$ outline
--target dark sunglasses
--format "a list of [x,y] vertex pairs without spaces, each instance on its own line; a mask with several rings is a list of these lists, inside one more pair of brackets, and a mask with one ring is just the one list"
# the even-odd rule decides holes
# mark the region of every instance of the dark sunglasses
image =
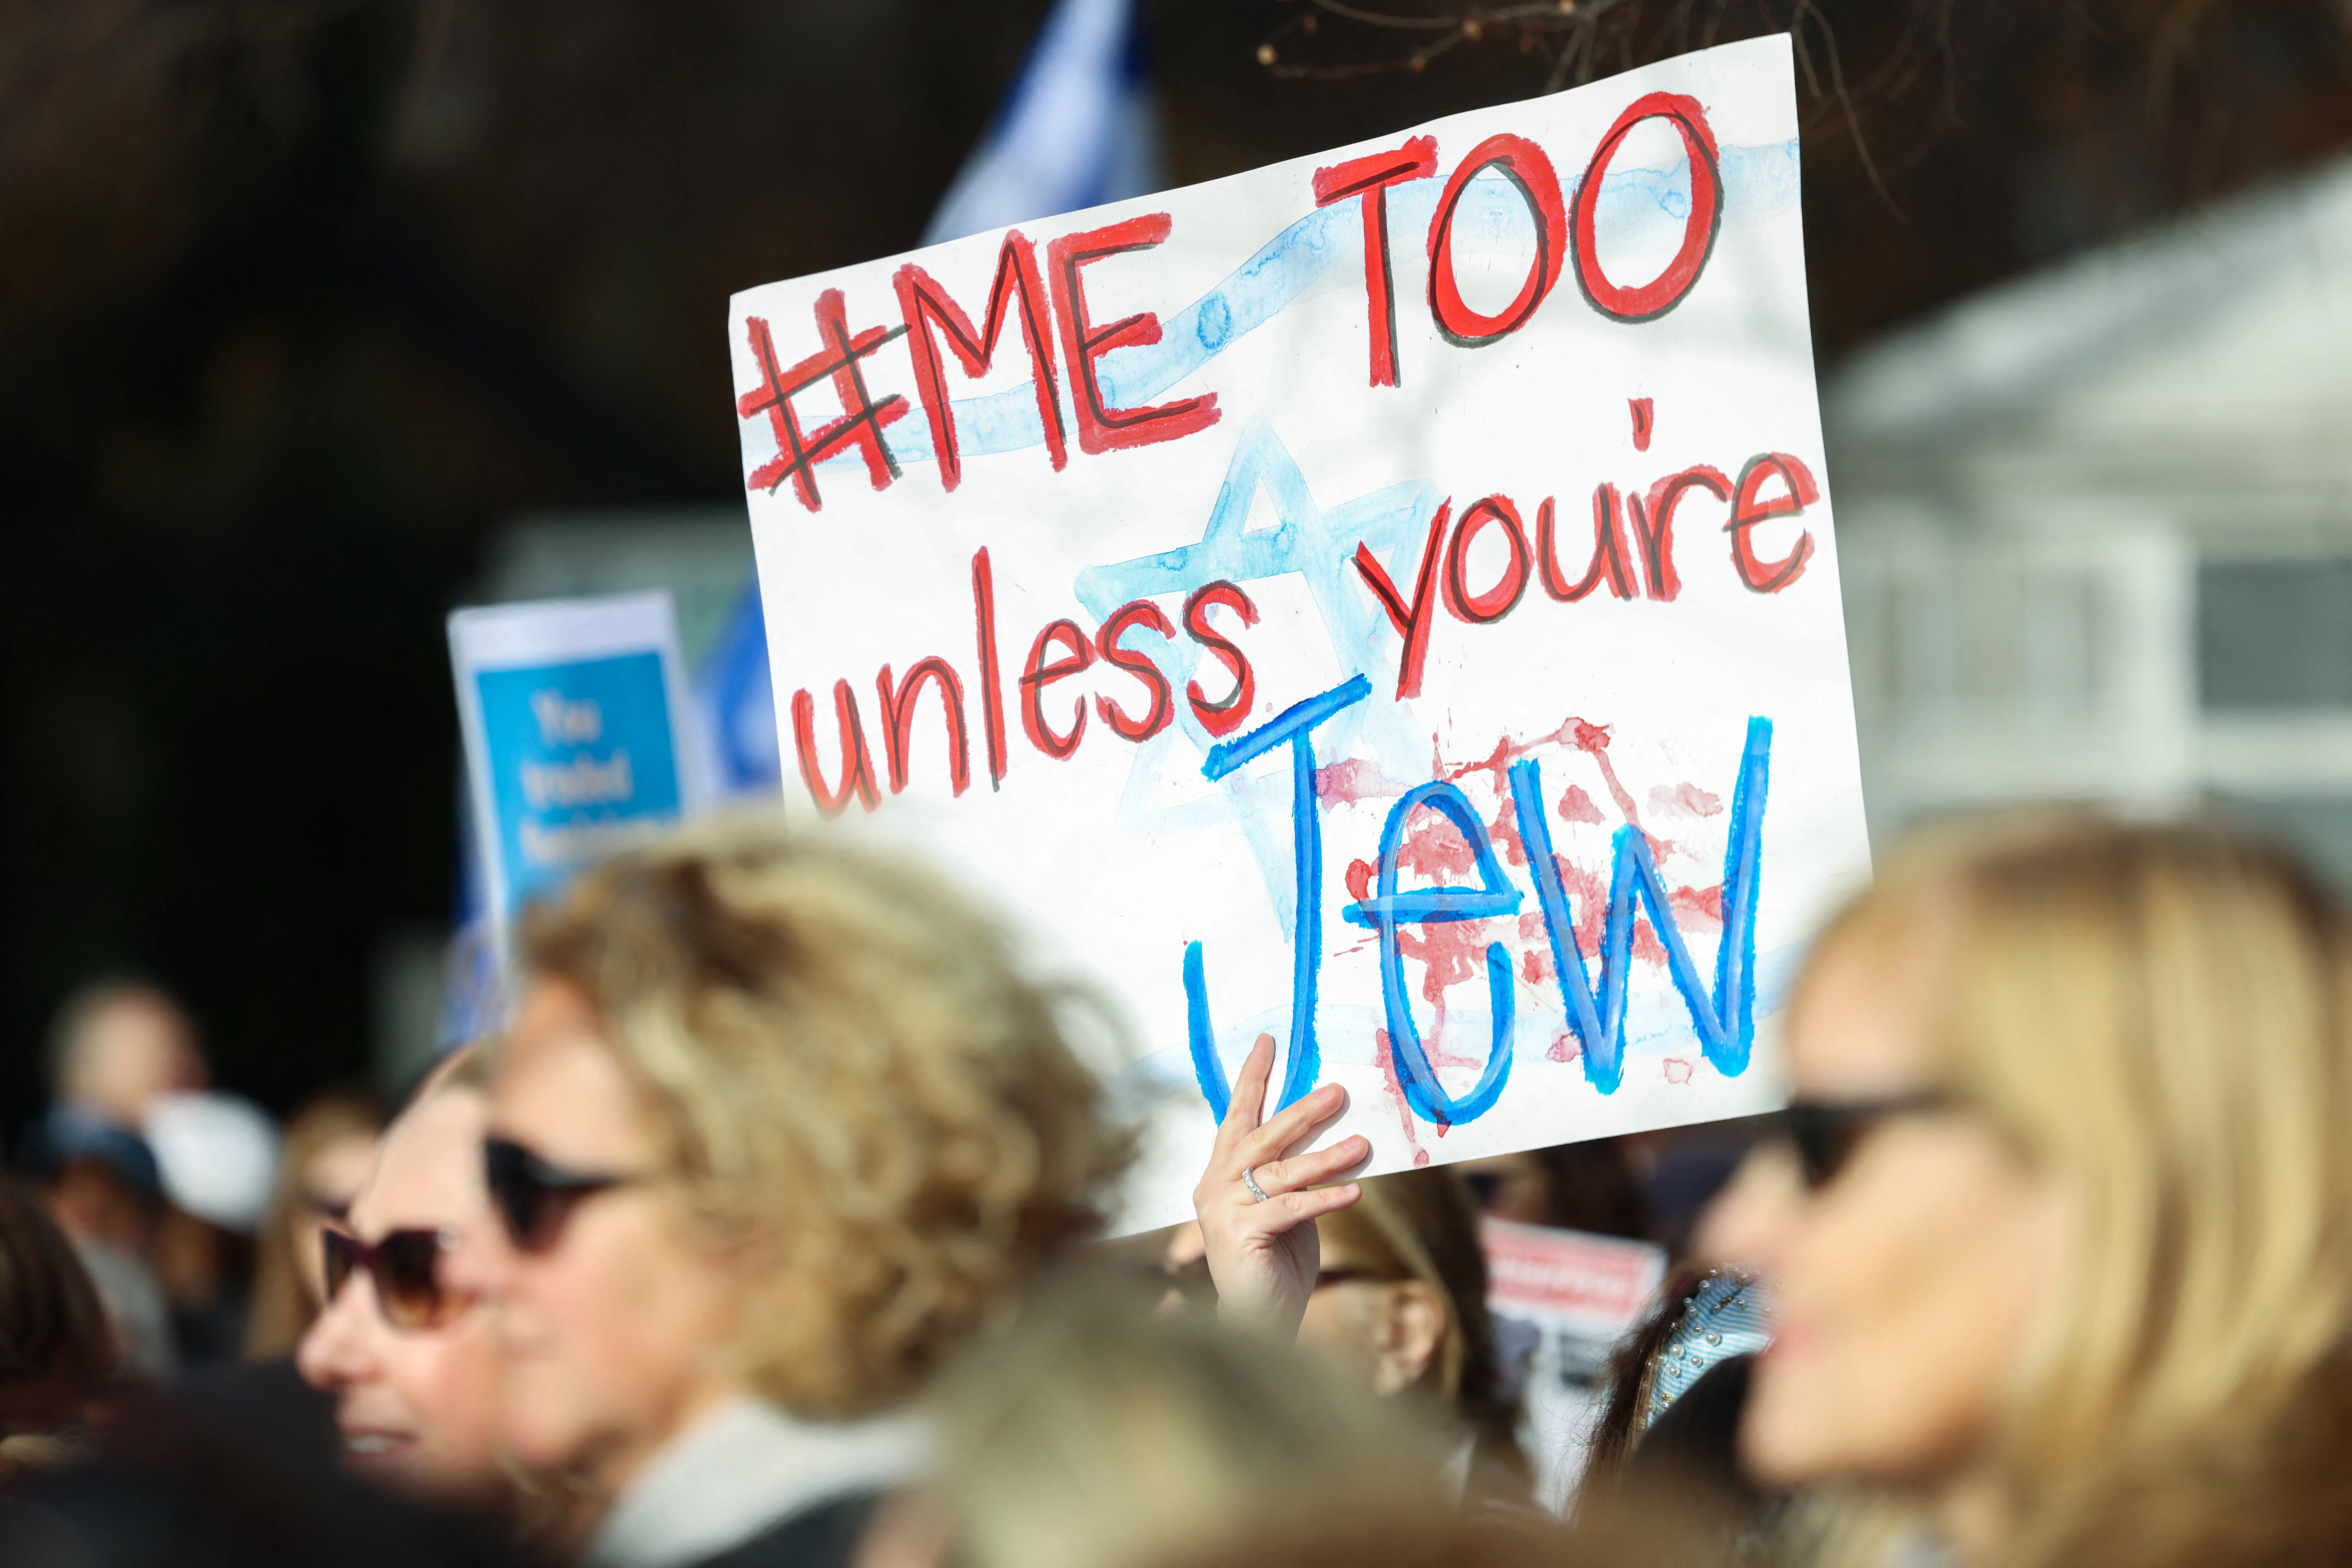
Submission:
[[449,1231],[438,1229],[394,1230],[372,1245],[331,1227],[321,1232],[326,1300],[331,1303],[355,1270],[365,1269],[373,1280],[380,1312],[394,1328],[404,1331],[432,1329],[449,1320],[459,1303],[439,1284],[437,1258],[455,1238]]
[[511,1244],[520,1251],[537,1255],[551,1249],[559,1241],[573,1208],[587,1196],[643,1179],[628,1175],[572,1172],[549,1163],[527,1147],[506,1140],[492,1138],[484,1141],[485,1178],[489,1195],[503,1222]]
[[1784,1110],[1786,1135],[1796,1151],[1805,1187],[1818,1192],[1835,1178],[1870,1131],[1883,1120],[1895,1115],[1926,1113],[1951,1108],[1951,1096],[1938,1089],[1908,1094],[1853,1101],[1792,1100]]
[[1311,1289],[1318,1291],[1328,1286],[1355,1282],[1391,1283],[1409,1277],[1394,1273],[1368,1268],[1339,1267],[1320,1269]]

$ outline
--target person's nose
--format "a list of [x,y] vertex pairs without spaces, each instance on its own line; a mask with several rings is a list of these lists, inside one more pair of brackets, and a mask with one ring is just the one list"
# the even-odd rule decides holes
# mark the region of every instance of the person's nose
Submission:
[[340,1393],[376,1376],[379,1370],[372,1331],[376,1327],[372,1282],[358,1272],[327,1302],[297,1348],[296,1367],[304,1382],[326,1393]]
[[1724,1190],[1707,1205],[1694,1233],[1694,1252],[1706,1263],[1738,1268],[1768,1276],[1776,1274],[1801,1197],[1792,1152],[1782,1144],[1769,1142],[1753,1147]]

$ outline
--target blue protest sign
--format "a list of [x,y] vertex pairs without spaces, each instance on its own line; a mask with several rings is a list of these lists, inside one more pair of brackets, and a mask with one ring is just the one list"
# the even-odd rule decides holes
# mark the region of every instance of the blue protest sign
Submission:
[[601,659],[530,668],[483,671],[477,675],[509,901],[515,905],[548,889],[617,826],[678,815],[679,794],[661,655],[650,650]]
[[637,828],[678,817],[706,795],[698,749],[687,742],[688,710],[671,599],[666,592],[455,611],[449,622],[480,868],[490,916],[502,930],[530,900],[554,892],[567,877]]

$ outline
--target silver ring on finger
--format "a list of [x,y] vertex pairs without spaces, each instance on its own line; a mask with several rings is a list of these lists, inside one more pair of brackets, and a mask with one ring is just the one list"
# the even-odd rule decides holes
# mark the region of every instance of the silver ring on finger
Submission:
[[1254,1168],[1244,1167],[1241,1174],[1241,1181],[1250,1194],[1254,1203],[1262,1203],[1268,1201],[1270,1195],[1260,1185],[1254,1176]]

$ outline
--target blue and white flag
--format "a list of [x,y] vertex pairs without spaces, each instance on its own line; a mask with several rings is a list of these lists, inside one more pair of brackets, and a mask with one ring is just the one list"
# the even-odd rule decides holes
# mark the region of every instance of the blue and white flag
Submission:
[[718,794],[724,797],[775,794],[782,785],[781,757],[765,626],[755,574],[748,579],[724,626],[693,676],[693,697],[712,753],[711,774]]
[[1157,191],[1165,184],[1155,107],[1149,80],[1147,38],[1139,0],[1058,0],[1034,42],[1011,92],[936,210],[921,243],[928,245]]

